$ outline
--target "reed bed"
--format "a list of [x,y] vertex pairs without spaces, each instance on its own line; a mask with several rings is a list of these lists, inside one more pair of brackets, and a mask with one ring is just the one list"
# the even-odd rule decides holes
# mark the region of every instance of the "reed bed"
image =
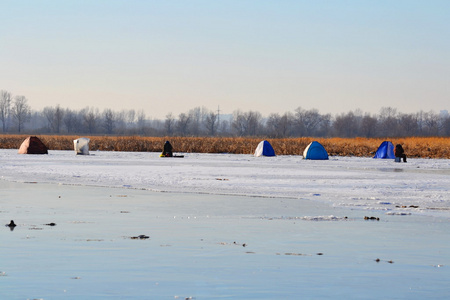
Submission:
[[[272,145],[277,155],[302,155],[303,151],[309,143],[315,140],[321,143],[331,156],[349,156],[368,157],[373,156],[380,144],[385,140],[389,140],[394,144],[402,144],[408,157],[435,158],[450,158],[450,138],[430,137],[418,137],[385,139],[373,138],[316,138],[304,137],[302,138],[268,139]],[[124,137],[100,136],[88,136],[91,140],[89,146],[90,150],[142,152],[161,152],[165,141],[169,140],[173,146],[175,152],[196,153],[219,153],[252,154],[262,138],[224,137],[148,137],[128,136]],[[73,150],[73,140],[80,136],[43,135],[39,137],[50,150]],[[22,135],[0,135],[0,149],[18,149],[23,141],[28,136]]]

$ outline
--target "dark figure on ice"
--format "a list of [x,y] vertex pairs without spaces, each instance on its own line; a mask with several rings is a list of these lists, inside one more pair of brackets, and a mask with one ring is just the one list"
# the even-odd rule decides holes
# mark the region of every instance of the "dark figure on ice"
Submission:
[[395,148],[394,152],[396,159],[399,163],[402,158],[404,160],[402,161],[406,163],[406,153],[405,155],[404,150],[402,146],[403,145],[397,144]]
[[16,225],[12,219],[9,224],[5,225],[10,228],[11,231],[13,231],[16,226]]
[[166,141],[164,145],[164,147],[163,151],[162,156],[167,157],[172,157],[173,155],[172,145],[171,145],[169,141]]

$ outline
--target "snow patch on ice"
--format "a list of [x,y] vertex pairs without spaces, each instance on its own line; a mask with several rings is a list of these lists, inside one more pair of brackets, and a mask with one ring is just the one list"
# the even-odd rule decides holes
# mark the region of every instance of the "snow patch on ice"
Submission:
[[330,216],[306,216],[301,218],[302,220],[313,221],[335,221],[344,220],[348,220],[348,218],[346,217],[337,217],[333,215],[328,215]]
[[411,213],[409,212],[396,212],[390,211],[392,212],[387,212],[386,215],[402,215],[400,216],[407,215],[411,215]]

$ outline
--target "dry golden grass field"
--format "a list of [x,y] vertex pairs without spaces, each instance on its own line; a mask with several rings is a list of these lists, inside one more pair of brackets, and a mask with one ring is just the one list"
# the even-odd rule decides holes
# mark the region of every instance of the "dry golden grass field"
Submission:
[[[219,153],[252,154],[262,138],[221,137],[140,137],[134,136],[122,137],[100,136],[85,136],[91,139],[89,146],[90,150],[148,152],[161,152],[165,141],[169,140],[173,146],[175,152],[200,153]],[[302,155],[304,149],[310,142],[315,140],[321,143],[331,156],[357,156],[368,157],[373,156],[377,149],[384,139],[374,138],[304,138],[268,139],[277,155]],[[396,138],[388,139],[394,144],[402,144],[408,157],[437,158],[450,158],[450,138],[426,137],[413,137],[409,138]],[[73,150],[73,140],[81,136],[47,135],[40,135],[39,137],[50,150]],[[28,136],[22,135],[0,135],[0,149],[18,149],[23,141]]]

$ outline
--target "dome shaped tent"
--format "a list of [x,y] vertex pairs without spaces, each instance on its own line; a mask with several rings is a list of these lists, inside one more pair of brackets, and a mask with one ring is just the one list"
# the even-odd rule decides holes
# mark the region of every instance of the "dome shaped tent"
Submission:
[[90,140],[91,139],[82,137],[73,141],[74,143],[74,149],[77,155],[89,155],[89,144]]
[[389,141],[383,141],[376,152],[374,158],[385,159],[395,159],[394,150],[394,145]]
[[275,156],[275,152],[273,148],[269,142],[265,140],[262,140],[258,145],[255,151],[254,156],[258,157],[259,156]]
[[38,137],[34,136],[29,136],[31,137],[26,138],[21,145],[18,151],[19,154],[48,154],[48,149]]
[[303,153],[303,157],[304,159],[317,160],[328,160],[328,154],[324,147],[318,142],[317,141],[313,141],[306,147]]

